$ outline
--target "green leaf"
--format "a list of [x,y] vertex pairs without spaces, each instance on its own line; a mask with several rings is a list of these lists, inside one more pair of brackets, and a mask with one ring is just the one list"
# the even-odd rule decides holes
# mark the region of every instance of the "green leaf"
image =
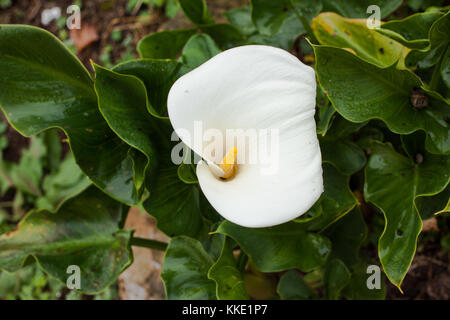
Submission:
[[[290,14],[291,4],[290,0],[275,1],[261,0],[251,0],[251,14],[252,20],[254,24],[261,34],[268,35],[272,35],[277,32],[289,14]],[[298,25],[302,22],[297,21]]]
[[[146,91],[144,84],[139,79],[134,76],[121,74],[111,71],[98,65],[94,65],[96,76],[95,87],[98,97],[100,109],[112,128],[114,129],[121,138],[137,149],[148,155],[154,153],[154,147],[148,136],[153,133],[153,129],[141,128],[147,126],[152,120],[147,107],[148,103]],[[140,132],[147,131],[144,133]]]
[[[383,120],[392,132],[402,134],[409,134],[420,129],[427,132],[426,146],[429,151],[435,153],[450,153],[450,131],[444,117],[448,109],[448,103],[434,93],[426,90],[420,80],[411,72],[407,70],[398,70],[393,67],[383,69],[361,60],[352,54],[342,49],[324,46],[314,46],[316,57],[316,69],[320,84],[327,93],[336,110],[346,119],[353,122],[363,122],[375,118]],[[411,94],[421,86],[429,100],[427,107],[419,110],[414,108],[411,103]]]
[[257,31],[251,19],[251,14],[249,6],[238,8],[234,8],[226,12],[225,15],[230,24],[236,27],[243,35],[247,36],[251,35]]
[[322,155],[322,161],[333,164],[344,174],[351,175],[362,169],[366,163],[366,157],[364,151],[359,146],[347,139],[349,135],[357,131],[367,123],[352,123],[339,116],[334,120],[331,128],[328,132],[326,136],[319,139]]
[[148,35],[140,40],[137,49],[142,58],[161,59],[175,59],[178,55],[190,37],[196,33],[196,29],[180,29],[176,30],[168,30]]
[[[384,139],[384,134],[383,130],[379,127],[370,123],[371,124],[367,125],[360,130],[358,139],[356,141],[357,144],[367,152],[370,153],[371,149],[370,149],[372,144],[374,140],[379,141],[383,141]],[[380,122],[381,126],[385,126],[384,123]]]
[[409,48],[418,49],[423,49],[429,45],[429,30],[434,22],[444,14],[437,12],[426,12],[424,13],[417,13],[400,20],[392,20],[382,24],[381,29],[377,29],[377,31],[384,35],[388,36]]
[[301,1],[297,0],[282,0],[278,1],[264,0],[251,0],[252,11],[252,21],[261,34],[269,36],[273,35],[279,31],[287,18],[295,17],[297,26],[300,28],[305,29],[297,15],[302,15],[309,21],[322,10],[322,1],[312,0]]
[[200,209],[203,215],[206,219],[215,223],[218,222],[223,221],[223,219],[219,214],[209,202],[202,192],[200,194]]
[[229,236],[234,239],[254,263],[257,268],[264,272],[276,272],[294,268],[307,272],[319,267],[324,264],[331,249],[331,244],[328,239],[318,234],[307,232],[301,224],[290,222],[278,226],[267,228],[247,228],[239,226],[228,221],[223,221],[216,232]]
[[133,181],[140,198],[142,196],[147,172],[148,160],[147,156],[140,151],[131,147],[128,151],[128,154],[132,162],[133,176]]
[[198,25],[202,25],[214,23],[214,20],[208,10],[207,5],[205,0],[178,0],[180,6],[185,15],[193,24]]
[[162,133],[168,135],[163,140],[161,136],[160,142],[164,143],[170,136],[172,129],[169,123],[167,113],[167,99],[170,89],[173,84],[182,74],[186,72],[182,64],[175,61],[167,60],[160,60],[142,59],[140,60],[134,60],[120,64],[113,68],[113,71],[118,73],[135,76],[141,80],[146,87],[148,99],[147,108],[151,115],[157,118],[166,120],[166,124],[152,122],[152,126],[154,129],[159,128],[158,131],[163,131]]
[[276,294],[277,294],[276,290],[277,282],[276,275],[268,273],[264,273],[258,270],[250,259],[247,264],[246,269],[244,273],[244,277],[245,287],[247,292],[251,299],[260,300],[269,300],[277,298]]
[[[447,185],[444,191],[432,196],[423,197],[417,198],[415,203],[418,211],[420,215],[423,220],[431,218],[435,215],[444,213],[450,211],[450,185]],[[420,135],[416,133],[406,136],[401,136],[402,144],[403,148],[410,158],[418,160],[425,152],[422,146],[423,145],[424,135]]]
[[278,47],[287,50],[291,50],[295,41],[299,35],[303,35],[306,31],[302,25],[298,23],[298,18],[294,15],[287,17],[282,25],[278,31],[278,32],[271,36],[264,35],[260,34],[255,34],[248,37],[248,42],[251,44],[257,44],[268,45]]
[[448,47],[442,59],[441,70],[441,76],[448,89],[450,86],[450,47]]
[[321,214],[313,216],[313,220],[307,217],[305,221],[305,217],[308,213],[293,221],[300,223],[305,223],[305,224],[309,231],[320,231],[326,229],[335,222],[346,215],[357,203],[355,198],[351,192],[349,186],[350,175],[344,174],[337,170],[335,165],[323,163],[324,192],[313,208],[319,205]]
[[352,140],[352,136],[357,135],[362,128],[366,126],[367,122],[361,122],[359,123],[351,122],[342,117],[343,116],[338,115],[334,119],[331,127],[324,139],[335,140],[344,139],[348,139]]
[[401,0],[322,0],[324,5],[324,11],[332,11],[336,12],[345,17],[352,18],[368,18],[370,14],[367,13],[367,8],[371,5],[377,5],[381,10],[381,18],[385,18],[395,11],[399,7],[400,7],[403,1]]
[[[110,90],[105,87],[103,92],[107,94],[104,101],[100,99],[100,106],[114,129],[121,132],[121,136],[133,146],[144,152],[150,158],[150,165],[158,159],[159,167],[146,175],[146,185],[150,192],[150,196],[144,203],[145,210],[158,220],[158,228],[170,236],[183,235],[197,237],[206,231],[206,225],[199,208],[199,194],[198,187],[192,184],[186,184],[178,178],[178,167],[172,164],[169,157],[170,153],[170,145],[158,145],[169,141],[170,133],[170,127],[157,119],[153,119],[145,109],[146,95],[143,83],[147,89],[149,100],[156,105],[161,107],[162,102],[166,100],[170,84],[174,82],[179,73],[182,64],[172,61],[139,60],[123,64],[114,69],[125,74],[120,74],[104,70],[106,76],[103,80],[104,85],[109,86]],[[150,150],[151,142],[158,140],[157,153]],[[121,106],[118,114],[115,105]],[[109,114],[105,113],[104,108],[109,108]],[[130,91],[132,95],[133,99],[130,99]],[[142,80],[141,82],[135,76]]]
[[52,172],[58,170],[61,160],[62,151],[62,147],[59,134],[57,130],[53,129],[54,130],[47,130],[42,134],[42,138],[47,150],[46,159],[46,167]]
[[180,180],[178,176],[178,167],[170,163],[169,159],[165,161],[161,161],[161,165],[158,169],[158,174],[147,183],[150,192],[150,196],[144,203],[144,207],[149,214],[156,218],[158,228],[170,237],[181,235],[187,235],[193,237],[197,237],[206,230],[205,222],[199,207],[199,192],[198,187],[194,184],[187,184]]
[[294,14],[289,15],[283,22],[278,31],[272,35],[267,35],[259,34],[252,21],[250,7],[246,6],[241,8],[233,9],[227,12],[226,15],[231,24],[239,30],[241,34],[247,36],[247,44],[258,44],[269,45],[289,50],[292,48],[294,42],[298,36],[306,32],[303,26],[299,21],[297,16]]
[[301,275],[296,270],[290,270],[282,275],[279,281],[277,289],[281,299],[286,300],[302,300],[313,299],[317,298],[317,294],[315,292],[305,281]]
[[387,276],[393,284],[400,287],[403,279],[409,268],[415,252],[417,239],[422,227],[422,221],[416,207],[416,199],[425,196],[431,196],[443,191],[449,182],[450,176],[450,159],[445,156],[434,155],[427,153],[423,154],[423,162],[419,164],[396,152],[390,144],[374,143],[373,153],[370,158],[366,170],[366,179],[364,188],[365,198],[383,211],[385,218],[385,228],[379,242],[379,256]]
[[137,199],[132,179],[131,162],[127,155],[129,147],[112,132],[98,110],[97,100],[90,75],[82,65],[59,40],[45,30],[29,26],[15,25],[8,26],[2,25],[0,29],[0,106],[11,124],[23,135],[31,136],[49,128],[56,127],[65,131],[76,160],[81,168],[95,184],[116,199],[129,204],[137,203]]
[[348,284],[350,280],[351,274],[345,264],[339,259],[331,259],[327,264],[324,271],[324,282],[325,296],[327,299],[336,300],[340,298],[341,292]]
[[204,34],[198,34],[191,37],[184,47],[180,61],[186,65],[191,69],[194,69],[221,52],[215,43],[208,35]]
[[181,163],[178,168],[177,172],[180,180],[187,184],[198,184],[198,179],[197,179],[195,167],[194,168],[191,164]]
[[380,278],[381,289],[369,289],[367,285],[367,280],[371,273],[367,273],[367,268],[369,264],[365,262],[359,262],[352,270],[351,278],[349,284],[343,289],[342,293],[347,299],[354,300],[385,300],[386,291],[385,278],[383,273],[380,274],[381,280]]
[[354,209],[334,224],[328,229],[326,231],[325,235],[330,239],[333,244],[333,247],[329,259],[338,259],[345,263],[348,267],[352,268],[353,266],[357,265],[360,260],[359,257],[359,249],[367,235],[367,227],[364,221],[364,219],[359,208],[354,208]]
[[213,232],[218,228],[219,223],[213,223],[208,225],[208,230],[207,228],[208,233],[203,233],[198,239],[202,245],[205,251],[212,257],[214,261],[218,260],[222,252],[224,242],[226,237],[224,235],[215,233]]
[[46,152],[46,148],[41,137],[32,137],[29,149],[23,149],[21,158],[19,164],[12,164],[9,170],[5,170],[5,175],[9,175],[10,179],[18,190],[36,196],[41,196],[41,188],[40,186],[43,175],[43,162]]
[[315,115],[316,119],[317,133],[323,136],[326,134],[336,111],[320,86],[317,90],[316,103],[318,110]]
[[215,24],[212,24],[199,26],[201,30],[206,33],[213,38],[215,42],[219,45],[219,47],[223,49],[228,49],[240,45],[244,42],[245,38],[239,31],[239,30],[232,25],[223,23],[219,23]]
[[[134,148],[143,153],[147,158],[147,163],[144,168],[143,175],[145,178],[147,172],[152,172],[156,169],[158,161],[156,147],[151,138],[157,141],[158,131],[152,124],[155,120],[148,111],[148,104],[147,93],[143,82],[134,76],[121,74],[108,70],[97,65],[94,65],[96,75],[95,88],[98,98],[98,104],[101,112],[113,131],[124,141]],[[136,172],[137,161],[133,160],[133,171]],[[142,183],[142,176],[136,184]]]
[[42,184],[43,192],[43,196],[37,200],[36,207],[40,209],[45,209],[49,211],[56,211],[63,202],[72,197],[80,193],[88,187],[91,183],[87,177],[83,174],[77,165],[72,155],[68,154],[59,167],[57,171],[46,176]]
[[420,213],[421,219],[425,220],[433,217],[438,214],[446,213],[450,212],[450,187],[448,184],[444,191],[441,192],[436,195],[432,196],[422,197],[416,199],[416,206],[419,213]]
[[450,42],[450,38],[448,32],[450,29],[450,12],[447,12],[446,14],[434,22],[431,27],[429,31],[429,45],[425,48],[421,50],[414,50],[409,53],[406,58],[405,62],[408,67],[412,68],[416,66],[422,69],[431,67],[438,63],[442,55],[446,53],[448,46]]
[[219,258],[211,268],[208,273],[208,278],[216,282],[216,291],[217,299],[222,300],[245,300],[249,299],[248,295],[245,289],[243,278],[241,273],[237,268],[237,264],[234,258],[233,253],[234,241],[227,237],[224,242],[221,254]]
[[167,2],[165,8],[165,13],[168,18],[173,19],[176,15],[179,9],[179,5],[177,1],[178,0],[167,0]]
[[312,20],[312,28],[314,33],[320,44],[332,46],[340,48],[350,48],[357,56],[366,61],[381,67],[386,67],[395,64],[404,54],[405,47],[398,43],[374,30],[368,28],[365,20],[355,19],[347,19],[342,17],[337,14],[330,12],[326,12],[320,14]]
[[0,268],[12,272],[18,270],[29,256],[35,257],[41,269],[65,283],[70,274],[67,273],[67,268],[72,265],[80,266],[81,274],[81,291],[90,294],[101,291],[114,281],[117,277],[132,261],[132,254],[128,243],[132,232],[119,229],[118,224],[121,218],[122,208],[121,204],[108,197],[98,189],[91,187],[77,197],[69,200],[60,207],[57,214],[47,211],[32,211],[19,223],[17,231],[6,234],[0,237]]
[[206,253],[199,241],[183,236],[172,238],[167,248],[163,264],[161,276],[164,282],[167,298],[171,300],[216,300],[216,287],[214,281],[208,279],[208,272],[214,262],[211,256]]

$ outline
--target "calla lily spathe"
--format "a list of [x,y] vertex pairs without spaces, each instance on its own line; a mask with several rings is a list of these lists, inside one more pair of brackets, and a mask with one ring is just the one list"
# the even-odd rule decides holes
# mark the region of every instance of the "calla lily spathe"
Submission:
[[236,224],[247,227],[267,227],[284,223],[305,213],[318,199],[323,191],[321,156],[314,117],[315,109],[316,88],[315,71],[310,67],[305,65],[295,57],[282,49],[267,46],[252,45],[235,48],[222,52],[176,81],[169,92],[168,101],[168,111],[170,120],[176,132],[186,131],[193,132],[195,122],[201,121],[204,129],[214,128],[224,132],[228,129],[240,128],[247,129],[279,129],[279,159],[278,168],[274,174],[261,174],[261,164],[239,164],[237,174],[228,181],[218,180],[213,164],[216,160],[212,159],[191,141],[182,141],[206,160],[197,164],[197,175],[201,189],[213,207],[225,218]]

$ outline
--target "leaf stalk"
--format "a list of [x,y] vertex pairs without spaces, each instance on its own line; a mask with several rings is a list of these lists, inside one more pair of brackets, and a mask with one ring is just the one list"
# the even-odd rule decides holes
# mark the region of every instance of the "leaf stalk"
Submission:
[[136,237],[132,237],[130,241],[130,245],[133,246],[143,247],[151,249],[157,249],[155,250],[165,251],[168,245],[167,243],[154,240]]

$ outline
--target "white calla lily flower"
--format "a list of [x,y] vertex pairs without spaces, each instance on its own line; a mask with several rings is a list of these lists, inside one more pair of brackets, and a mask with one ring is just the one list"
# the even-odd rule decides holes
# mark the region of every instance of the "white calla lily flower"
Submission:
[[[185,144],[205,160],[198,163],[196,172],[201,189],[212,206],[226,219],[236,224],[247,227],[266,227],[285,223],[307,212],[318,199],[323,191],[321,156],[314,119],[316,90],[315,71],[310,67],[305,65],[295,57],[282,49],[267,46],[252,45],[235,48],[222,52],[192,71],[179,78],[171,88],[168,98],[168,111],[170,120],[177,134]],[[211,146],[205,138],[200,141],[187,137],[186,132],[195,137],[196,124],[201,123],[203,130],[213,129],[222,133],[225,140],[227,130],[232,129],[272,130],[278,132],[275,151],[269,152],[270,158],[276,162],[275,170],[264,171],[267,167],[266,159],[259,159],[255,162],[236,162],[237,156],[257,146],[257,139],[250,137],[244,148],[237,146],[231,141],[232,148],[222,148],[223,144],[230,145],[230,141],[209,142],[219,148],[218,154],[226,154],[221,163],[222,158],[210,152]]]

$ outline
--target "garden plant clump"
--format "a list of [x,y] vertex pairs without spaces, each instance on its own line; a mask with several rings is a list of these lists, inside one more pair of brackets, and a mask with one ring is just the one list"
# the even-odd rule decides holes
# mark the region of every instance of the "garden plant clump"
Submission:
[[[233,8],[218,19],[210,10],[215,0],[130,1],[124,12],[137,16],[143,5],[159,12],[160,19],[184,19],[186,27],[151,32],[140,38],[133,56],[133,34],[126,28],[111,31],[111,42],[88,63],[75,55],[97,41],[104,43],[99,34],[82,45],[70,41],[63,24],[54,34],[32,25],[0,24],[0,107],[6,120],[0,124],[0,298],[51,298],[49,292],[80,299],[83,294],[107,299],[116,298],[116,278],[133,263],[132,245],[165,251],[161,275],[167,299],[385,299],[389,287],[392,297],[400,297],[417,251],[432,248],[435,264],[446,267],[449,247],[448,216],[450,202],[449,9],[440,1],[426,1],[250,0],[246,6]],[[229,129],[255,130],[257,138],[268,132],[277,136],[260,160],[276,166],[240,162],[242,154],[256,146],[256,138],[242,146],[224,138]],[[158,229],[170,239],[168,243],[137,237],[125,225],[130,207],[138,207],[156,219]],[[151,28],[151,19],[142,13],[133,22],[143,28]],[[199,123],[204,132],[211,128],[209,139],[198,143],[195,136]],[[447,298],[424,286],[416,296]],[[21,272],[27,280],[23,290],[11,285]],[[11,144],[24,144],[21,155],[10,156]],[[11,140],[14,131],[32,140]],[[442,276],[441,285],[448,288],[448,277]],[[216,146],[214,155],[208,146]]]

